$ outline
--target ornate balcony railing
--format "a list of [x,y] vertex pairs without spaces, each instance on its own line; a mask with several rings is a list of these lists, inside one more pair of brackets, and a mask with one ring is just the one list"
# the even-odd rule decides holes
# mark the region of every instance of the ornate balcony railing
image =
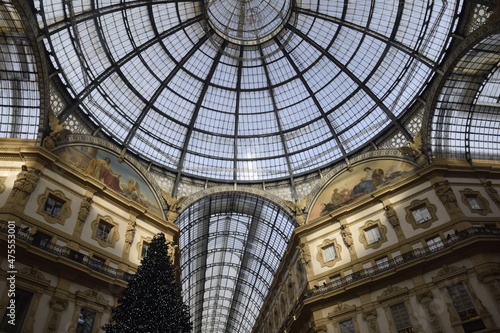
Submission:
[[[132,274],[104,264],[100,259],[94,258],[62,245],[50,242],[47,240],[41,240],[31,235],[28,228],[22,228],[16,227],[15,229],[16,241],[19,240],[23,241],[40,249],[47,252],[60,257],[65,257],[80,264],[110,277],[119,279],[128,282],[133,276]],[[0,231],[7,234],[9,231],[8,221],[0,221]]]
[[472,227],[465,230],[451,234],[441,242],[433,245],[415,249],[409,252],[403,253],[387,261],[380,265],[363,269],[342,277],[337,280],[314,288],[306,292],[306,298],[308,298],[333,290],[344,287],[361,279],[374,276],[396,267],[413,261],[423,257],[429,256],[437,252],[448,248],[457,243],[477,235],[500,236],[500,229],[489,227]]
[[387,261],[382,265],[363,269],[342,277],[335,281],[320,286],[316,286],[312,289],[305,291],[298,299],[283,325],[278,332],[286,332],[295,320],[295,318],[299,313],[304,301],[309,298],[329,292],[347,286],[360,280],[380,274],[388,270],[411,262],[423,257],[432,255],[439,251],[445,250],[455,244],[466,240],[472,237],[481,235],[492,236],[500,236],[500,229],[491,227],[471,227],[471,228],[449,235],[445,240],[430,247],[429,246],[415,249],[397,256]]

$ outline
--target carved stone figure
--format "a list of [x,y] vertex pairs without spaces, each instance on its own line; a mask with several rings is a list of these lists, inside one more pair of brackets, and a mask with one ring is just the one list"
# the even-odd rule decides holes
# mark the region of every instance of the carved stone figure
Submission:
[[176,256],[179,248],[178,245],[170,243],[168,247],[168,254],[172,263],[175,264]]
[[397,216],[396,212],[392,206],[385,206],[384,210],[385,209],[388,220],[393,227],[395,228],[399,226],[400,225],[399,220]]
[[178,199],[177,198],[172,196],[168,193],[164,191],[162,191],[162,195],[167,204],[169,211],[168,209],[167,216],[167,221],[172,223],[177,219],[178,215],[178,211],[181,207],[182,203],[188,198],[185,196]]
[[33,168],[29,168],[24,164],[20,173],[18,174],[13,187],[13,195],[16,195],[18,193],[23,193],[23,198],[27,197],[33,192],[40,177],[41,171],[37,169]]
[[445,206],[446,208],[450,209],[454,209],[458,208],[457,200],[454,193],[449,184],[448,180],[443,181],[445,182],[440,182],[435,184],[435,191],[439,198]]
[[293,211],[295,215],[295,219],[298,225],[304,225],[305,223],[305,217],[304,212],[306,207],[307,199],[308,201],[308,196],[306,196],[301,199],[294,202],[288,200],[284,200],[285,204]]
[[125,236],[125,241],[127,245],[128,246],[130,247],[133,241],[135,234],[136,221],[134,220],[129,222],[127,228]]
[[92,202],[93,201],[91,197],[85,197],[80,206],[80,209],[78,213],[78,222],[81,224],[83,224],[87,218],[89,214]]
[[422,138],[420,130],[415,136],[412,141],[407,141],[408,146],[404,146],[399,148],[399,152],[400,151],[405,154],[414,156],[417,160],[422,154]]
[[485,186],[487,191],[491,198],[495,203],[499,208],[500,206],[500,196],[498,192],[492,185],[491,181],[487,181]]
[[346,225],[342,225],[341,228],[341,234],[345,244],[346,244],[346,246],[350,248],[353,244],[353,241],[352,234]]
[[299,255],[302,263],[307,266],[311,260],[311,255],[308,247],[304,244],[300,244],[298,247],[299,251]]
[[49,125],[51,130],[48,136],[44,139],[42,144],[46,149],[51,150],[55,148],[58,140],[66,138],[71,132],[70,130],[65,128],[67,122],[60,123],[59,120],[51,109],[49,112]]

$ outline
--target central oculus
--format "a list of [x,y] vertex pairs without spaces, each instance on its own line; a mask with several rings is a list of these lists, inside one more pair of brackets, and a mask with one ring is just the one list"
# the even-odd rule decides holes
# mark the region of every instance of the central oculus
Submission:
[[220,36],[231,42],[242,45],[254,45],[268,40],[276,35],[284,26],[290,14],[291,4],[291,0],[206,0],[206,10],[209,24]]

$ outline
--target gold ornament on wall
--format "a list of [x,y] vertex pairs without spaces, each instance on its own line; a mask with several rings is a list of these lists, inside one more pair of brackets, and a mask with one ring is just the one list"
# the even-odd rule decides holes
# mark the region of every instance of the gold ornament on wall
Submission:
[[58,140],[65,139],[71,132],[70,130],[65,128],[66,122],[61,123],[57,117],[51,109],[49,112],[49,125],[51,130],[49,134],[43,141],[43,145],[46,149],[51,150],[55,148]]
[[168,193],[164,191],[162,191],[162,195],[167,204],[168,208],[167,217],[167,221],[172,223],[176,220],[178,216],[178,212],[181,207],[183,203],[187,198],[187,196],[182,197],[178,199],[177,198],[172,196]]
[[305,223],[306,218],[304,214],[306,206],[307,201],[309,196],[307,195],[302,198],[303,199],[293,201],[285,200],[284,201],[287,206],[291,209],[295,216],[295,219],[298,225],[304,225]]

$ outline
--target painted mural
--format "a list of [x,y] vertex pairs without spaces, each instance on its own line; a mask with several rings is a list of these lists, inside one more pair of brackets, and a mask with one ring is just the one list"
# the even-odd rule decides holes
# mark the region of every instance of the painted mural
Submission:
[[152,191],[140,175],[126,163],[118,161],[116,156],[108,152],[95,147],[79,145],[79,146],[64,147],[54,151],[61,161],[102,182],[109,188],[122,195],[140,204],[145,206],[154,213],[160,214],[160,207]]
[[309,220],[325,215],[340,207],[348,204],[363,196],[383,187],[402,179],[414,173],[417,167],[409,163],[396,160],[373,160],[354,166],[352,172],[347,171],[335,178],[322,190],[312,207],[309,213]]

